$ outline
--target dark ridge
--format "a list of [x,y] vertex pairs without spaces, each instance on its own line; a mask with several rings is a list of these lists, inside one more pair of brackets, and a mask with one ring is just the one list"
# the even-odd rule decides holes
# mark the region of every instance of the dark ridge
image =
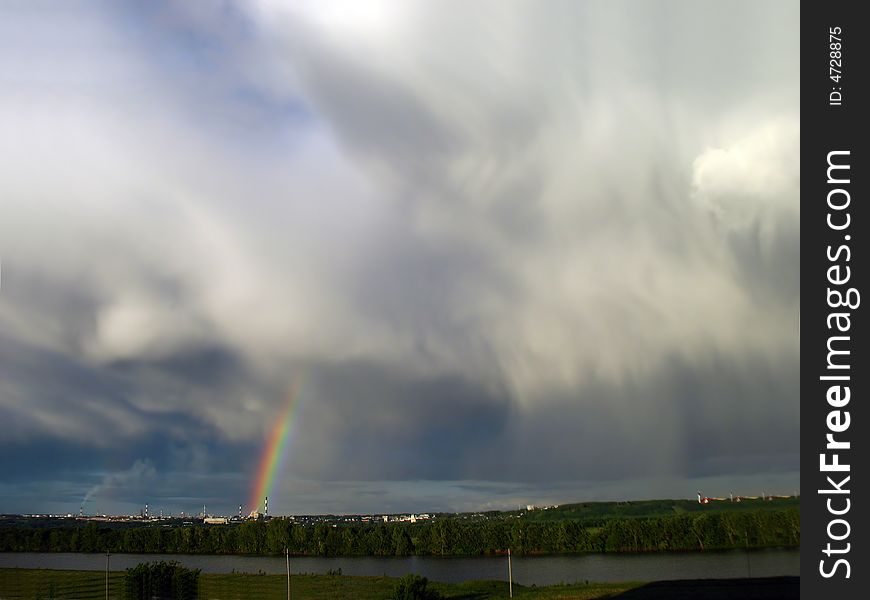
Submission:
[[729,579],[709,579],[664,581],[652,582],[616,595],[611,598],[622,600],[684,600],[693,599],[716,600],[734,599],[747,600],[798,599],[800,595],[800,578],[796,576]]

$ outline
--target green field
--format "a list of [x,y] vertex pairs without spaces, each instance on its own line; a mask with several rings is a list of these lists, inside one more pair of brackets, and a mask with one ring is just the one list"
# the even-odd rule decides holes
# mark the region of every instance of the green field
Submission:
[[[72,600],[105,599],[105,573],[98,572],[33,569],[0,569],[0,599],[38,599],[63,598]],[[345,599],[382,600],[389,598],[398,579],[389,577],[357,577],[337,575],[296,575],[291,578],[291,597],[296,599],[317,600]],[[287,598],[286,577],[281,575],[221,574],[200,574],[200,598],[229,600],[268,599],[283,600]],[[638,587],[641,583],[591,583],[538,587],[513,586],[514,598],[549,600],[605,598]],[[447,598],[473,600],[482,600],[508,597],[508,586],[507,582],[481,581],[455,584],[433,582],[429,586]],[[109,572],[109,598],[124,598],[124,572]]]
[[[720,600],[750,597],[758,600],[799,598],[799,577],[772,577],[756,579],[735,579],[608,583],[581,583],[535,587],[514,584],[512,597],[527,600],[588,600],[610,598],[622,600],[660,600],[664,598],[703,598],[707,600]],[[0,569],[0,599],[61,599],[78,600],[106,598],[106,574],[98,572],[33,569]],[[335,575],[302,575],[291,577],[291,597],[295,600],[389,600],[399,579],[388,577],[362,577]],[[283,600],[287,597],[286,576],[280,575],[231,574],[200,574],[198,598],[205,600]],[[508,598],[508,584],[502,581],[472,581],[454,584],[433,582],[429,587],[446,599],[483,600]],[[124,572],[109,572],[109,599],[124,600]]]
[[771,500],[753,499],[746,499],[739,502],[715,501],[708,504],[701,504],[694,500],[667,499],[618,502],[592,502],[565,504],[552,508],[529,511],[515,511],[511,513],[495,513],[505,515],[522,515],[523,519],[534,522],[567,520],[592,521],[614,518],[645,518],[684,514],[754,511],[760,510],[773,511],[800,507],[800,498],[790,497]]

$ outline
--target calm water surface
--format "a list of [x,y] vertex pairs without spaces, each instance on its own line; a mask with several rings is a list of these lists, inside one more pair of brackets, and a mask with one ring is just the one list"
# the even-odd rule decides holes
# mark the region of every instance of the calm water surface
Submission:
[[[799,575],[799,550],[771,549],[772,550],[623,555],[561,555],[512,558],[513,579],[523,584],[545,585],[563,582],[588,581],[612,581],[723,578]],[[478,579],[507,580],[507,557],[477,557],[459,558],[413,557],[390,558],[356,557],[347,558],[291,557],[291,573],[321,573],[340,569],[344,575],[379,575],[400,576],[415,572],[436,581],[455,582]],[[161,560],[174,560],[188,567],[201,569],[204,573],[225,573],[236,572],[285,574],[285,557],[117,554],[110,557],[110,570],[122,570],[142,562]],[[40,568],[86,570],[104,570],[106,565],[105,554],[59,553],[0,553],[0,567]]]

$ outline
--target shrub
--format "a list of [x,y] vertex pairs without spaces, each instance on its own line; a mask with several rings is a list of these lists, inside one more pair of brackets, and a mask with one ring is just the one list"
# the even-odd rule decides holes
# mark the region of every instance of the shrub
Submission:
[[428,583],[428,579],[415,574],[410,574],[401,578],[394,588],[393,593],[392,600],[437,600],[443,597],[437,591],[427,589]]
[[169,562],[161,561],[152,563],[141,563],[135,567],[126,570],[125,581],[125,597],[129,600],[196,600],[198,596],[198,578],[200,573],[200,569],[187,569],[175,561]]

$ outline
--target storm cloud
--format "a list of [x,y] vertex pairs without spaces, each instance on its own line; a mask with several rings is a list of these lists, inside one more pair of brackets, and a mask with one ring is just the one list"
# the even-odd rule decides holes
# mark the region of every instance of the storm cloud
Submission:
[[260,2],[114,4],[14,2],[0,9],[0,260],[0,415],[3,419],[0,511],[75,511],[84,498],[108,512],[149,504],[175,511],[209,506],[231,514],[248,496],[264,440],[293,385],[300,389],[281,483],[271,503],[276,512],[426,511],[621,497],[686,496],[703,483],[713,494],[790,491],[798,487],[799,143],[798,3],[634,2]]

